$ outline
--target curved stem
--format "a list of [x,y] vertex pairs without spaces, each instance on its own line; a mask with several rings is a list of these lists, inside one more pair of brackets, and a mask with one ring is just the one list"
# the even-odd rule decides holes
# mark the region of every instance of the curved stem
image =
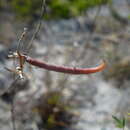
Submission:
[[41,68],[51,71],[59,72],[64,73],[73,74],[77,75],[75,74],[89,74],[98,72],[103,70],[106,66],[105,60],[104,62],[99,65],[95,67],[89,68],[83,68],[69,67],[54,65],[47,63],[43,61],[39,61],[30,57],[26,56],[23,55],[24,59],[25,57],[26,62],[28,62],[30,64],[38,67]]

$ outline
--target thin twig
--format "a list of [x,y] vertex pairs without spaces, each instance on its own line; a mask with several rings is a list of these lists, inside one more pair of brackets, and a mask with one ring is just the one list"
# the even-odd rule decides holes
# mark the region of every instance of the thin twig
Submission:
[[18,42],[17,51],[20,51],[20,45],[22,40],[25,36],[27,32],[27,28],[24,28],[24,30],[20,37]]
[[43,0],[42,2],[41,15],[40,13],[39,23],[37,25],[36,30],[35,30],[31,39],[28,45],[27,50],[27,55],[29,53],[32,47],[33,40],[34,40],[37,34],[38,34],[41,27],[42,19],[42,17],[46,11],[46,0]]
[[11,104],[10,103],[11,107],[11,111],[10,109],[11,113],[11,117],[12,127],[13,130],[16,130],[15,115],[14,107],[15,109],[14,102],[15,89],[15,85],[19,79],[19,77],[15,79],[11,84],[9,88],[7,88],[5,92],[1,95],[0,96],[2,96],[7,94],[9,96],[9,100]]
[[[77,59],[80,60],[80,59],[84,59],[85,55],[86,57],[86,51],[87,53],[86,48],[91,48],[96,50],[97,51],[99,50],[95,47],[94,47],[89,43],[92,38],[94,33],[94,29],[91,30],[93,31],[89,31],[91,32],[87,35],[89,35],[87,39],[87,43],[86,43],[81,47],[83,48],[82,52]],[[99,14],[101,10],[101,7],[103,6],[98,7],[98,8],[93,20],[93,25],[95,25]],[[84,48],[85,48],[85,49],[84,50]]]
[[[10,86],[5,92],[5,93],[9,93],[10,94],[11,102],[11,117],[13,130],[16,130],[15,116],[15,112],[14,107],[15,109],[14,102],[14,97],[16,93],[15,87],[17,86],[15,86],[16,82],[20,79],[20,73],[19,75],[15,80],[15,75],[12,77],[14,77],[14,81],[12,82]],[[32,39],[31,39],[27,48],[28,52],[29,54],[29,52],[32,47],[32,43],[34,39],[38,33],[40,29],[41,26],[42,16],[44,14],[46,5],[45,2],[47,1],[43,0],[42,1],[42,6],[41,13],[40,17],[39,24],[38,23],[35,31],[32,37]],[[17,52],[15,53],[19,54],[20,53],[21,43],[21,42],[25,36],[27,32],[27,28],[24,28],[24,30],[19,39],[17,48],[16,49]],[[23,66],[22,66],[24,63],[20,56],[21,55],[17,55],[19,56],[19,67],[21,72],[22,72]],[[14,61],[14,64],[16,70],[15,62],[16,61]],[[14,59],[15,60],[15,58],[17,57],[14,57]]]
[[7,92],[9,92],[14,91],[14,90],[16,86],[15,86],[17,82],[18,80],[19,82],[20,77],[18,76],[13,82],[10,87],[9,87]]
[[11,103],[11,117],[13,130],[17,130],[16,129],[15,116],[15,109],[13,108],[15,108],[14,104],[14,100],[12,100]]

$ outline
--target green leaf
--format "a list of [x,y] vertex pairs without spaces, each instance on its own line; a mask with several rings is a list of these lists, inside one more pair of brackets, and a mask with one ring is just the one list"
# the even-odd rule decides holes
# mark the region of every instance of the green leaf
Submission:
[[116,127],[119,128],[124,128],[126,123],[126,119],[124,118],[120,119],[115,116],[112,115],[113,120],[114,119]]
[[112,117],[117,123],[121,123],[120,119],[119,119],[115,116],[112,115]]
[[126,123],[126,119],[124,118],[123,117],[122,124],[125,128]]

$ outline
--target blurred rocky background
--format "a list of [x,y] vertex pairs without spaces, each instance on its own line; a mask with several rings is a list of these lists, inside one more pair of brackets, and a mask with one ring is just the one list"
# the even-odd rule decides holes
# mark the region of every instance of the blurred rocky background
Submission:
[[[42,60],[53,64],[77,67],[92,67],[100,64],[101,60],[105,59],[107,66],[104,71],[89,75],[78,75],[78,76],[52,72],[32,66],[26,63],[24,67],[25,78],[16,82],[13,80],[18,76],[4,68],[6,67],[15,70],[18,63],[11,59],[6,58],[9,53],[17,50],[18,42],[25,27],[28,28],[27,34],[21,43],[20,50],[21,53],[25,53],[31,38],[36,29],[39,20],[42,4],[42,0],[0,0],[0,93],[1,97],[0,102],[0,130],[15,130],[12,125],[15,124],[16,130],[31,130],[52,129],[59,130],[63,129],[70,130],[118,130],[111,115],[114,115],[120,118],[125,117],[127,122],[125,130],[130,129],[130,122],[128,114],[130,111],[130,54],[130,0],[46,0],[46,11],[42,18],[42,24],[39,32],[33,42],[32,47],[28,55],[36,59]],[[18,90],[11,93],[5,93],[12,87]]]

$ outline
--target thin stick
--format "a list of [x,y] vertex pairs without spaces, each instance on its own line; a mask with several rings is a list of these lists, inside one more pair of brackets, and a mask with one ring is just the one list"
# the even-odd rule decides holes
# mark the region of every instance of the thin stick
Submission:
[[17,51],[21,50],[20,49],[20,44],[22,40],[25,36],[27,32],[27,28],[24,28],[24,30],[20,37],[18,42]]
[[[82,49],[83,47],[82,53],[78,56],[78,58],[79,60],[84,58],[86,55],[86,51],[87,53],[86,49],[83,48],[89,48],[96,50],[97,51],[99,50],[97,48],[93,46],[89,43],[92,38],[94,34],[95,29],[91,29],[93,30],[89,32],[91,33],[87,34],[89,35],[87,39],[86,38],[87,43],[83,45]],[[99,13],[100,13],[102,6],[99,6],[94,17],[92,24],[95,25],[97,21]]]
[[36,66],[40,68],[46,69],[46,70],[58,72],[72,74],[76,75],[81,74],[89,74],[98,72],[103,70],[106,66],[106,64],[104,60],[103,63],[98,66],[90,68],[83,68],[69,67],[55,65],[49,64],[43,61],[43,62],[36,60],[28,56],[22,55],[25,59],[25,61],[32,65]]
[[13,130],[17,130],[16,129],[15,116],[15,111],[14,107],[15,109],[14,100],[12,100],[11,103],[11,117]]
[[42,3],[42,5],[40,17],[39,24],[38,23],[35,31],[36,32],[34,32],[32,37],[27,48],[27,53],[29,53],[32,47],[32,44],[34,39],[39,32],[40,28],[41,28],[42,18],[43,15],[46,11],[46,0],[43,0]]
[[15,79],[11,84],[9,88],[6,89],[8,90],[4,91],[6,92],[4,93],[1,95],[0,96],[4,95],[6,93],[8,94],[10,99],[10,104],[11,102],[10,106],[11,104],[11,111],[10,109],[11,115],[12,129],[15,130],[16,130],[15,116],[15,112],[14,107],[15,109],[14,101],[14,97],[15,89],[14,91],[15,87],[14,89],[16,83],[19,79],[19,77]]
[[[27,32],[27,28],[24,28],[24,30],[19,39],[16,54],[17,52],[17,56],[13,54],[11,57],[14,56],[14,59],[18,57],[19,59],[19,70],[17,70],[18,72],[19,77],[15,79],[13,83],[11,84],[7,91],[7,93],[11,93],[12,98],[11,103],[11,117],[13,130],[16,130],[15,117],[15,112],[14,107],[15,109],[14,100],[15,90],[14,86],[15,88],[15,83],[20,79],[21,79],[20,77],[23,77],[23,70],[24,60],[22,56],[21,58],[20,52],[21,42],[25,36]],[[39,24],[37,26],[36,30],[33,35],[31,41],[30,39],[29,45],[27,49],[28,49],[28,54],[32,46],[32,43],[34,39],[39,31],[41,26],[41,21],[43,13],[44,15],[46,5],[45,4],[45,0],[42,0],[43,4],[42,2],[42,7],[41,12]],[[14,63],[15,65],[15,60]],[[11,69],[6,69],[9,70]],[[15,78],[15,76],[13,77]]]

